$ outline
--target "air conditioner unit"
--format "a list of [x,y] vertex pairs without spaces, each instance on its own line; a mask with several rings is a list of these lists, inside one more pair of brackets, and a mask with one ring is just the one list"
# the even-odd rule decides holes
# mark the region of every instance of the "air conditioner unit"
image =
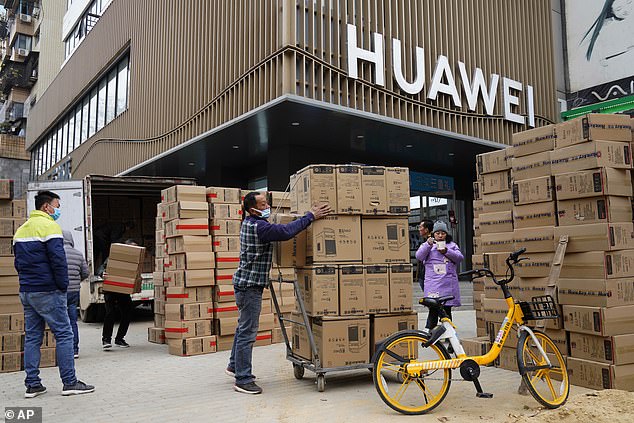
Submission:
[[31,50],[20,48],[17,49],[17,54],[20,56],[28,56]]
[[28,23],[32,22],[32,16],[27,14],[20,13],[19,15],[19,19],[23,22]]

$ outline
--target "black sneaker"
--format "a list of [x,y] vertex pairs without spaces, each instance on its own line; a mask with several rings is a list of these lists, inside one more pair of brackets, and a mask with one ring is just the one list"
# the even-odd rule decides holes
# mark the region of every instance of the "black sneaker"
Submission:
[[75,384],[71,385],[63,385],[62,395],[65,396],[73,395],[77,395],[94,392],[95,388],[94,386],[88,385],[78,380],[77,380]]
[[235,391],[247,394],[260,394],[263,392],[261,388],[254,382],[249,382],[251,383],[243,384],[236,384],[234,385],[234,389]]
[[33,398],[39,395],[43,394],[47,392],[47,388],[42,385],[38,385],[40,386],[28,387],[25,393],[25,398]]
[[115,345],[122,348],[129,348],[130,346],[125,340],[121,339],[122,340],[115,340]]
[[107,350],[111,348],[112,346],[111,341],[102,340],[102,346],[103,350]]

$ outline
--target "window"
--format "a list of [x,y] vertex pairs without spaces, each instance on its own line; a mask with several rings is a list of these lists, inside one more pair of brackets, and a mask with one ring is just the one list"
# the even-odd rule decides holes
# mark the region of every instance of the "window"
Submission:
[[81,143],[81,138],[82,116],[82,104],[78,104],[75,110],[74,124],[74,137],[73,150],[78,147]]
[[108,74],[107,89],[106,117],[106,124],[113,120],[115,116],[116,102],[116,98],[117,90],[116,92],[117,80],[117,69],[115,68]]
[[53,164],[54,164],[61,160],[62,156],[62,147],[63,137],[62,133],[63,128],[61,124],[57,126],[57,145],[56,152]]
[[32,38],[33,37],[22,34],[18,34],[14,43],[13,47],[16,48],[21,49],[25,49],[30,51],[32,46]]
[[55,153],[56,141],[56,136],[57,138],[56,132],[53,132],[53,133],[49,139],[46,157],[46,165],[44,171],[48,169],[52,166],[53,158]]
[[85,142],[89,137],[88,133],[89,129],[89,99],[87,95],[83,100],[82,105],[82,126],[81,139],[81,143]]
[[97,131],[101,130],[105,124],[106,106],[106,92],[107,82],[104,78],[104,80],[100,81],[99,86],[98,98],[97,113]]
[[75,117],[74,113],[71,113],[69,118],[68,139],[68,148],[67,155],[74,150],[75,146]]
[[32,1],[30,2],[26,0],[20,0],[19,9],[18,7],[19,12],[18,13],[22,14],[31,15],[32,9],[31,5]]
[[127,109],[128,105],[128,79],[129,61],[127,57],[122,61],[121,61],[118,67],[117,90],[117,99],[116,116],[120,115],[123,111]]
[[97,90],[96,88],[91,91],[90,96],[89,124],[89,130],[88,137],[92,137],[96,132],[97,112]]
[[68,130],[69,124],[68,120],[65,120],[61,126],[62,130],[61,143],[61,149],[60,160],[68,154]]

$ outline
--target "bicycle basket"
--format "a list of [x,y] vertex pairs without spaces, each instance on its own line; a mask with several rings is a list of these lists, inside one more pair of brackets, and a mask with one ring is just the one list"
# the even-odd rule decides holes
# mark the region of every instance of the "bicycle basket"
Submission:
[[532,297],[531,302],[525,302],[523,301],[519,302],[520,307],[524,315],[524,319],[527,320],[555,319],[559,317],[558,310],[556,305],[552,296],[548,295]]

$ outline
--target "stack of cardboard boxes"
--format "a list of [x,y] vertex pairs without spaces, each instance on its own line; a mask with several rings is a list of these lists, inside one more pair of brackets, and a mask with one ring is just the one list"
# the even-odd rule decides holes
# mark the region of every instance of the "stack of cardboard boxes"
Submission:
[[[298,282],[307,313],[310,317],[322,367],[335,367],[369,362],[375,343],[404,328],[417,328],[417,315],[412,313],[412,270],[409,253],[409,233],[407,216],[409,212],[409,173],[407,168],[394,168],[345,165],[311,165],[291,177],[291,212],[304,214],[315,204],[328,203],[334,214],[313,222],[311,226],[292,240],[284,244],[289,255],[278,254],[278,260],[286,260],[285,265],[292,264],[296,267]],[[292,348],[296,354],[311,360],[312,355],[305,327],[293,325]],[[278,219],[292,219],[292,216],[279,216]]]
[[[19,281],[17,272],[14,266],[14,259],[12,245],[13,236],[18,227],[25,223],[27,217],[25,200],[12,200],[13,182],[9,180],[0,180],[0,373],[19,371],[23,368],[24,322],[23,309],[19,297]],[[56,366],[55,339],[48,328],[45,332],[41,348],[41,360],[40,367],[51,367]]]
[[[568,359],[572,383],[594,388],[634,387],[634,358],[623,353],[634,338],[634,295],[634,229],[632,225],[631,122],[626,115],[588,115],[575,120],[515,134],[512,148],[478,156],[478,180],[474,186],[474,226],[475,230],[473,267],[487,266],[498,276],[503,276],[506,270],[504,259],[514,250],[526,247],[528,260],[516,264],[516,280],[508,287],[518,300],[530,301],[533,296],[544,295],[549,283],[548,277],[559,238],[568,234],[569,240],[560,277],[556,284],[562,319],[545,321],[546,332]],[[478,334],[494,337],[507,310],[499,288],[485,280],[477,281],[474,287]],[[500,357],[500,367],[516,369],[516,336],[513,332]]]

